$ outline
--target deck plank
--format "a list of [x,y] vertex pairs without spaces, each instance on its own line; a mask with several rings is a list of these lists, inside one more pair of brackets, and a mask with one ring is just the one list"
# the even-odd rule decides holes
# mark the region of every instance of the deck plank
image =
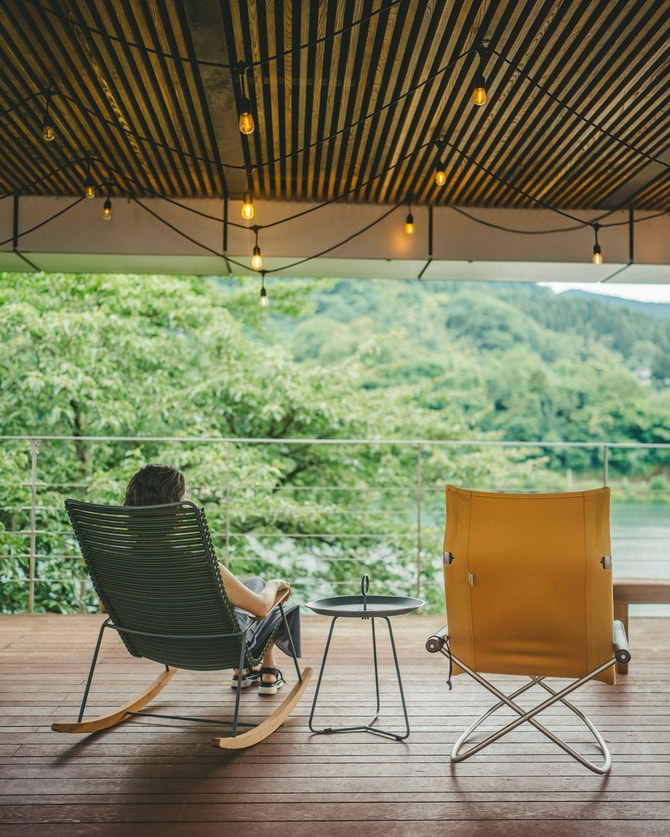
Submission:
[[[278,828],[298,837],[320,833],[327,837],[418,835],[487,835],[599,837],[658,837],[670,833],[670,660],[667,649],[670,619],[632,617],[633,662],[614,688],[591,682],[577,702],[597,724],[612,750],[613,766],[607,778],[591,774],[530,728],[522,728],[466,762],[451,766],[448,753],[459,732],[488,704],[487,694],[465,676],[455,678],[453,692],[446,688],[446,661],[423,650],[426,637],[440,626],[438,618],[414,614],[396,618],[393,623],[411,726],[411,736],[402,743],[360,732],[314,736],[307,726],[329,619],[312,615],[303,618],[303,662],[317,669],[305,697],[285,724],[267,740],[245,751],[219,752],[208,743],[219,728],[210,723],[190,725],[139,718],[91,736],[58,734],[50,730],[52,721],[72,719],[76,714],[101,616],[0,615],[0,833],[4,835],[134,835],[218,835],[223,823],[234,825],[236,835],[275,836]],[[358,620],[339,620],[318,704],[317,726],[325,715],[336,724],[366,722],[374,705],[368,628]],[[151,680],[156,666],[129,657],[116,637],[104,646],[91,700],[91,712],[112,708]],[[179,672],[157,699],[154,705],[212,719],[232,706],[227,674]],[[380,632],[382,709],[379,724],[384,728],[402,727],[403,719],[392,667]],[[242,705],[254,719],[270,712],[274,701],[247,690]],[[551,722],[576,741],[586,740],[572,719],[556,710]],[[284,670],[290,683],[295,675],[286,664]]]

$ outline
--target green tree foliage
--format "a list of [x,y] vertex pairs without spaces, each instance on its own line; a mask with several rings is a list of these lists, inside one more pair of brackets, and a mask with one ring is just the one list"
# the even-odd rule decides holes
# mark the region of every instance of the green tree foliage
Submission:
[[[292,350],[298,352],[303,327],[310,330],[310,355],[302,355],[305,363],[322,361],[317,347],[330,345],[337,333],[343,358],[357,342],[378,340],[376,356],[371,359],[369,387],[398,385],[404,381],[413,388],[413,396],[425,406],[441,412],[458,403],[458,432],[476,439],[479,433],[489,433],[508,441],[628,442],[667,443],[670,400],[670,322],[663,312],[669,306],[655,306],[660,316],[651,316],[651,307],[578,296],[558,296],[543,287],[500,284],[379,282],[373,292],[363,283],[344,281],[322,290],[312,290],[316,313],[289,332],[281,318],[276,319],[277,328]],[[549,465],[583,472],[601,466],[601,452],[595,444],[592,450],[545,450]],[[615,473],[640,473],[635,454],[617,454],[611,462]],[[646,459],[645,471],[667,467],[669,457],[662,452]],[[370,300],[377,302],[372,318]]]
[[[37,610],[75,608],[81,570],[63,511],[63,498],[70,493],[100,502],[120,502],[128,477],[144,462],[165,459],[184,469],[198,501],[205,503],[213,531],[233,530],[229,559],[233,570],[278,574],[274,553],[260,537],[270,532],[283,555],[281,572],[313,590],[315,583],[350,579],[373,561],[393,589],[407,589],[408,569],[388,556],[405,553],[412,505],[404,497],[417,469],[410,453],[397,454],[386,446],[295,444],[293,439],[380,439],[449,434],[444,415],[424,411],[401,386],[392,394],[368,390],[369,352],[364,351],[328,367],[298,365],[285,350],[263,337],[256,289],[251,285],[232,286],[195,278],[115,276],[4,275],[0,289],[0,327],[5,338],[0,356],[0,412],[3,435],[73,436],[75,441],[41,445],[39,459],[37,577],[47,579],[36,588]],[[22,581],[29,573],[27,553],[29,451],[3,447],[9,476],[0,517],[10,548],[2,559],[4,579]],[[188,445],[151,441],[152,437],[199,439],[211,437],[285,440],[284,445]],[[288,318],[304,312],[294,286],[273,288],[273,310]],[[384,547],[375,554],[354,538],[334,544],[329,532],[338,531],[384,538]],[[25,606],[25,585],[3,585],[4,609]],[[387,505],[392,494],[399,494],[398,513],[389,519],[369,513],[371,505]],[[147,438],[141,444],[89,438],[106,436]],[[230,507],[225,500],[232,493],[238,500]]]
[[[665,378],[670,321],[592,301],[564,299],[540,288],[411,282],[271,282],[271,308],[259,308],[257,283],[189,277],[5,275],[0,280],[0,423],[2,435],[68,436],[73,440],[39,443],[39,483],[33,487],[28,478],[36,450],[20,439],[0,445],[3,480],[0,510],[2,609],[25,609],[31,491],[37,491],[35,609],[64,611],[79,606],[82,568],[62,507],[65,495],[119,503],[129,476],[146,461],[169,461],[186,471],[194,499],[205,504],[220,553],[237,573],[289,576],[301,598],[355,590],[357,577],[366,570],[389,592],[406,593],[414,587],[417,560],[433,607],[440,607],[439,560],[445,481],[484,487],[550,486],[553,472],[593,473],[604,441],[668,442],[669,389]],[[638,451],[612,455],[610,469],[623,475],[660,474],[668,459]],[[439,441],[495,439],[529,443],[525,448],[446,448]],[[424,518],[423,543],[415,543],[418,472]],[[593,448],[542,449],[545,440],[593,442]],[[394,440],[433,440],[434,445],[393,444]]]

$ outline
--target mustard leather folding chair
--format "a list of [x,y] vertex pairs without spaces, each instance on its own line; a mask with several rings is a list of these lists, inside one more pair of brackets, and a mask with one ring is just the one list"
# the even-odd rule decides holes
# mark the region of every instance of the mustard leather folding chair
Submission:
[[[139,712],[164,687],[178,669],[210,671],[257,666],[280,625],[269,633],[263,648],[252,654],[226,594],[203,510],[190,502],[148,507],[105,506],[67,499],[65,504],[93,584],[108,616],[100,629],[77,722],[54,722],[52,730],[70,733],[88,733],[108,728],[140,713],[149,717],[216,722],[216,720]],[[120,707],[97,718],[83,719],[102,640],[107,628],[117,632],[131,655],[160,663],[164,669],[145,690]],[[293,651],[297,682],[274,712],[259,723],[251,724],[238,720],[242,677],[238,678],[232,719],[218,722],[230,726],[232,735],[213,738],[212,745],[227,749],[243,748],[259,742],[280,726],[296,705],[305,690],[313,670],[300,671],[294,647]],[[280,604],[282,619],[290,638],[290,630],[283,608]]]
[[[630,660],[623,624],[613,619],[612,570],[609,523],[609,489],[547,494],[521,494],[472,491],[448,485],[447,490],[447,512],[443,554],[447,625],[426,641],[428,651],[445,655],[454,674],[466,673],[491,692],[498,701],[465,730],[453,746],[450,759],[457,763],[475,754],[526,722],[534,727],[586,767],[602,775],[610,770],[612,756],[601,734],[584,713],[568,700],[566,696],[594,678],[612,686],[615,681],[615,663]],[[590,732],[604,762],[597,764],[544,725],[537,716],[556,704],[571,711]],[[512,711],[513,720],[475,742],[472,737],[503,707]],[[507,695],[487,677],[491,675],[521,675],[530,679]],[[543,699],[528,710],[522,706],[518,698],[537,686]],[[570,678],[571,682],[562,688],[554,688],[545,678]]]

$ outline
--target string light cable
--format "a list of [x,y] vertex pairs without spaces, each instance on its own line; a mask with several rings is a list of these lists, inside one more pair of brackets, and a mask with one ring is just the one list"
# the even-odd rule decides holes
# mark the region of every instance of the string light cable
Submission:
[[[181,237],[213,255],[222,258],[224,254],[197,240],[188,234],[184,232],[170,222],[163,218],[156,212],[144,204],[141,199],[133,196],[129,196],[129,200],[133,202],[145,212],[170,229]],[[217,221],[221,224],[221,219],[218,217]]]
[[24,98],[12,105],[0,111],[0,119],[9,114],[19,109],[33,101],[39,99],[44,95],[43,92],[37,92],[33,94],[29,94]]
[[[512,69],[523,77],[543,94],[573,116],[619,144],[650,162],[656,163],[666,168],[670,168],[670,163],[667,161],[645,152],[618,136],[613,132],[578,111],[535,79],[522,68],[516,65],[502,53],[493,48],[489,48],[489,52],[495,55]],[[665,78],[662,73],[658,73],[658,79]]]
[[0,246],[4,246],[20,238],[33,232],[50,223],[71,210],[80,203],[86,199],[82,196],[80,196],[67,206],[40,222],[29,228],[16,233],[3,241],[0,241]]
[[[385,111],[401,102],[443,74],[451,70],[464,58],[474,51],[469,48],[446,65],[415,85],[375,110],[368,113],[349,124],[326,136],[307,144],[296,150],[256,164],[254,169],[276,165],[327,143],[358,127],[367,121],[380,115]],[[82,105],[80,101],[64,92],[59,92],[60,96],[83,114],[96,119],[102,124],[117,131],[136,141],[148,144],[152,149],[166,151],[179,155],[186,159],[232,170],[249,169],[248,163],[234,164],[192,153],[128,129],[119,124],[118,120],[102,116],[98,110]]]
[[[439,76],[455,68],[467,56],[476,51],[468,48],[447,64],[434,72],[424,79],[381,106],[328,135],[318,139],[284,155],[280,155],[268,160],[257,162],[253,169],[259,169],[275,165],[292,159],[329,142],[355,129],[369,120],[377,117],[432,82]],[[102,124],[121,132],[139,142],[147,143],[155,150],[162,150],[181,155],[185,158],[232,170],[241,170],[250,168],[248,163],[234,164],[194,154],[134,132],[119,125],[118,121],[101,116],[98,111],[80,105],[79,101],[65,94],[60,94],[72,105],[79,108],[81,112],[100,121]]]
[[[184,232],[148,207],[138,198],[129,195],[129,199],[147,213],[181,237],[214,256],[225,259],[227,263],[240,268],[244,271],[248,270],[247,265],[229,257],[228,255],[214,249]],[[333,245],[319,252],[276,269],[262,271],[264,275],[281,270],[291,269],[323,256],[343,246],[383,221],[392,213],[401,208],[404,204],[393,207],[362,228]],[[85,199],[82,195],[66,207],[34,226],[18,233],[18,238],[33,232],[71,210]],[[468,215],[470,219],[477,223],[515,233],[533,235],[542,232],[503,228],[472,216]],[[592,226],[593,222],[583,222],[578,227],[564,228],[544,231],[545,234],[556,234],[588,226]],[[670,214],[669,210],[634,220],[635,224]],[[619,269],[600,281],[606,282],[622,271]],[[15,240],[15,235],[0,242],[1,247]],[[614,222],[600,227],[620,226],[627,222]],[[212,216],[205,216],[220,223],[222,219]],[[464,212],[455,207],[449,207],[457,211]],[[189,207],[182,206],[186,211]]]
[[[520,194],[538,204],[543,206],[548,209],[563,215],[568,218],[574,221],[580,226],[585,226],[593,222],[586,222],[570,214],[556,208],[538,199],[513,185],[501,178],[481,164],[459,149],[453,144],[446,141],[445,139],[440,140],[442,149],[448,145],[454,150],[470,162],[484,171],[490,176],[514,190]],[[302,212],[293,215],[283,219],[279,220],[268,226],[275,226],[279,224],[287,222],[310,212],[315,211],[337,200],[344,196],[340,195],[330,200]],[[408,154],[401,160],[387,167],[386,171],[392,170],[399,165],[406,159],[413,156],[427,144],[423,144],[413,151]],[[198,212],[198,214],[204,215],[204,217],[210,217],[214,220],[220,221],[220,219]],[[379,173],[370,178],[370,182],[384,173]],[[165,222],[176,232],[180,232],[175,226]],[[533,231],[522,231],[528,234],[534,234]],[[157,195],[165,200],[170,200],[162,195]],[[648,216],[644,219],[638,219],[638,222],[645,220],[652,216]],[[420,87],[429,80],[426,80],[416,87]],[[480,219],[473,219],[480,223],[487,223],[480,220]],[[187,236],[184,236],[196,243],[195,239],[191,239]],[[408,94],[404,94],[398,98],[402,98]],[[358,189],[362,188],[360,183],[357,188]],[[171,202],[180,205],[175,200]],[[159,217],[157,213],[153,213],[157,218]],[[327,252],[335,248],[328,248]],[[65,168],[67,166],[62,166],[61,170]],[[334,246],[341,246],[342,243]],[[359,123],[364,120],[360,120],[357,122]],[[349,192],[356,191],[352,189]],[[662,215],[667,213],[658,213]],[[384,108],[389,106],[387,104]],[[353,123],[354,126],[357,123]],[[522,232],[521,230],[516,232]]]
[[513,190],[519,195],[544,208],[550,210],[579,224],[589,223],[562,209],[552,206],[541,199],[534,196],[526,190],[516,186],[494,172],[484,164],[479,162],[445,138],[436,138],[435,143],[443,147],[448,146],[454,150],[458,155],[474,165],[480,170],[499,183]]
[[[235,69],[236,64],[197,59],[161,50],[114,35],[83,23],[73,21],[70,16],[62,13],[56,9],[46,7],[38,0],[25,0],[45,14],[50,14],[69,26],[128,48],[135,49],[157,57],[187,64],[197,64],[204,67],[226,69]],[[260,67],[280,59],[300,54],[302,51],[349,33],[359,26],[368,23],[377,16],[390,11],[393,7],[406,4],[409,0],[388,0],[382,6],[364,17],[354,21],[350,24],[321,37],[249,64],[249,68]]]
[[[130,196],[129,199],[158,221],[186,240],[213,255],[222,258],[245,271],[249,269],[247,265],[232,258],[228,255],[216,250],[201,242],[181,230],[173,224],[145,205],[140,199]],[[380,217],[337,243],[313,255],[274,270],[258,270],[259,273],[270,273],[280,269],[285,270],[318,258],[342,246],[377,225],[392,213],[398,210],[399,206],[392,207]],[[257,235],[259,231],[274,225],[270,224],[265,227],[255,227],[250,229]],[[216,220],[220,223],[222,219],[207,215],[212,220]],[[249,229],[240,225],[230,224],[243,229]],[[189,207],[181,207],[187,209]]]
[[[515,70],[534,86],[570,113],[623,146],[651,162],[670,168],[670,163],[640,150],[576,110],[533,78],[529,73],[517,66],[500,51],[480,42],[479,46],[467,50],[447,65],[386,105],[336,132],[296,151],[263,164],[270,165],[280,162],[326,142],[355,127],[367,119],[375,117],[385,109],[392,106],[451,68],[465,56],[476,53],[481,57],[482,51],[489,55],[495,55]],[[239,65],[217,62],[200,61],[194,57],[186,57],[155,49],[108,33],[72,20],[56,10],[46,7],[36,0],[27,0],[43,13],[54,15],[71,26],[114,42],[168,59],[198,65],[234,69]],[[245,65],[248,69],[263,65],[279,58],[297,54],[301,51],[344,34],[399,5],[408,0],[391,0],[378,9],[342,28],[313,41],[306,42],[283,52]],[[234,169],[241,169],[244,165],[230,164],[191,154],[121,128],[122,132],[132,135],[136,140],[150,143],[153,147],[181,154],[186,158]],[[103,119],[104,123],[119,129],[118,122]],[[100,118],[100,114],[88,108],[89,114]]]
[[[146,212],[181,237],[213,255],[223,258],[244,270],[248,270],[247,265],[236,261],[185,233],[174,224],[164,219],[155,211],[146,206],[138,197],[130,195],[128,199],[133,201]],[[318,253],[282,267],[282,271],[303,264],[320,257],[342,246],[367,231],[403,205],[399,204],[390,209],[379,218],[342,240]],[[559,233],[594,225],[592,221],[585,221],[533,198],[496,175],[489,172],[493,177],[509,187],[516,190],[540,204],[547,209],[562,215],[576,222],[576,226],[547,231],[545,233]],[[297,219],[338,201],[357,190],[352,188],[349,192],[285,218],[276,221],[262,227],[258,225],[257,230],[273,227]],[[204,218],[221,223],[222,219],[181,204],[177,200],[154,193],[149,195]],[[456,207],[449,207],[462,213],[476,223],[501,229],[508,232],[533,235],[543,231],[518,230],[502,227],[475,217]],[[382,176],[422,149],[427,147],[435,141],[422,145],[382,172],[376,174],[357,188],[362,188],[374,179]],[[21,236],[48,223],[80,202],[82,197],[66,208],[32,228],[21,233]],[[639,223],[670,214],[670,209],[635,219],[633,223]],[[619,226],[630,223],[630,221],[599,225],[602,227]],[[231,226],[243,229],[250,229],[240,224],[229,222]],[[9,197],[17,193],[11,193],[1,197]],[[69,163],[82,163],[80,159]],[[60,171],[66,166],[61,166],[56,172]],[[459,149],[452,145],[457,152],[461,153]],[[10,237],[5,244],[14,239]],[[439,140],[445,144],[450,144],[443,140]]]
[[[373,175],[369,179],[346,192],[301,211],[265,225],[264,228],[270,228],[298,219],[339,201],[372,183],[376,179],[385,175],[426,148],[434,144],[443,149],[447,146],[497,181],[521,195],[548,210],[561,215],[575,222],[575,227],[558,229],[554,232],[568,231],[592,225],[593,221],[586,221],[551,205],[523,190],[496,174],[444,138],[439,138],[423,143],[383,170]],[[146,197],[158,198],[183,210],[212,221],[221,222],[221,218],[205,213],[190,206],[184,205],[174,199],[156,192],[149,191],[135,180],[130,179],[134,186],[139,187]],[[31,182],[10,193],[0,196],[0,199],[20,194],[26,189],[45,181],[52,175],[59,173],[73,165],[78,165],[96,158],[88,156],[66,162],[48,174]],[[670,210],[664,210],[654,214],[635,219],[634,223],[639,223],[669,214]],[[470,215],[460,208],[451,206],[477,223],[495,227],[495,225]],[[503,231],[525,234],[540,234],[542,231],[518,230],[497,226]],[[600,226],[614,226],[627,225],[629,221],[622,221]],[[229,226],[246,229],[243,225],[228,221]],[[145,207],[147,211],[159,218],[158,214]],[[168,222],[164,222],[178,232],[180,231]],[[123,176],[121,172],[115,172],[119,175]],[[195,243],[197,241],[186,236]],[[132,197],[137,201],[137,195]]]
[[[508,233],[523,235],[550,235],[577,231],[592,225],[595,222],[581,221],[572,226],[550,229],[527,230],[509,227],[479,218],[475,216],[461,207],[451,205],[449,208],[455,212],[467,218],[471,221],[486,227]],[[608,210],[602,215],[597,217],[594,221],[599,222],[613,214],[617,210]],[[607,227],[621,225],[627,225],[631,222],[627,221],[623,222],[614,222],[610,224],[598,224],[602,227]]]
[[[284,157],[279,157],[269,163],[265,163],[264,165],[269,165],[275,162],[277,162],[299,153],[307,148],[311,148],[324,143],[348,130],[350,130],[356,127],[367,119],[379,114],[392,105],[396,104],[404,98],[422,87],[442,72],[446,71],[456,64],[462,57],[473,51],[471,49],[460,56],[448,66],[438,71],[405,93],[373,112],[360,119],[330,136],[323,138],[317,142],[311,144],[302,149]],[[610,132],[605,129],[601,129],[597,124],[578,113],[576,110],[567,105],[558,97],[553,94],[541,85],[534,81],[528,74],[523,71],[519,70],[524,77],[531,81],[542,93],[549,96],[557,103],[561,106],[566,108],[570,113],[575,115],[597,129],[602,131],[612,138],[620,142],[630,149],[652,160],[656,158],[646,155],[631,145],[620,140]],[[578,226],[581,227],[592,225],[593,222],[586,222],[576,218],[576,217],[561,211],[540,200],[510,184],[495,175],[489,170],[462,152],[453,145],[451,147],[475,165],[482,169],[488,174],[529,199],[539,204],[552,211],[557,212],[577,222]],[[313,256],[295,263],[296,264],[301,264],[308,261],[312,258],[316,258],[329,252],[344,244],[364,232],[380,221],[376,221],[357,232],[335,245]],[[196,244],[203,247],[213,253],[217,252],[201,244],[191,237],[183,233],[174,225],[161,219],[157,213],[155,213],[142,205],[144,209],[171,228],[174,231]],[[285,223],[309,212],[314,211],[339,199],[341,196],[338,197],[305,211],[275,222],[271,225],[267,226],[275,226],[282,223]],[[185,157],[193,158],[209,162],[213,162],[206,158],[188,154],[182,152],[178,149],[170,149],[179,153],[183,153]],[[526,234],[547,234],[547,231],[527,231],[516,230],[515,232]],[[182,206],[182,208],[197,212],[196,213],[220,222],[220,219],[209,216],[203,213]],[[508,64],[513,67],[512,62],[502,56],[499,52],[492,50],[492,51]],[[484,224],[490,226],[495,226],[480,219],[472,218],[475,222]],[[139,138],[153,143],[155,147],[168,147],[160,144],[156,143],[149,139],[145,138]],[[645,218],[636,219],[634,223],[639,223],[649,219],[651,217],[658,217],[656,216],[648,216]],[[49,222],[50,218],[46,220],[32,229],[35,229]],[[551,232],[559,232],[564,231],[567,229],[576,229],[577,227],[571,228],[563,228],[563,230],[548,231]],[[399,165],[401,161],[388,167],[388,169],[392,169]],[[177,201],[169,201],[178,206],[181,206]],[[169,199],[160,195],[156,196],[168,201]],[[387,7],[377,10],[380,12],[385,11]],[[663,215],[667,214],[666,212],[662,212],[657,215]],[[127,133],[133,136],[137,136],[128,131]],[[370,179],[381,176],[379,174]],[[60,212],[52,217],[57,217],[60,213]],[[293,50],[291,50],[286,53],[293,52]],[[662,163],[664,161],[656,161]],[[360,184],[357,188],[361,188]],[[613,224],[610,226],[614,226],[617,224]],[[116,123],[111,123],[117,126]],[[665,163],[666,167],[669,164]],[[627,222],[619,222],[622,223],[629,223]],[[393,2],[391,5],[395,5]],[[10,111],[5,111],[6,113]],[[240,168],[236,166],[235,168]],[[383,218],[378,220],[383,220]]]
[[[140,44],[79,23],[73,23],[71,19],[58,11],[44,6],[37,0],[26,0],[44,13],[52,14],[68,24],[119,44],[167,59],[208,67],[216,67],[224,69],[234,69],[235,65],[227,63],[203,60],[177,55]],[[558,104],[583,121],[635,153],[665,167],[670,167],[666,161],[641,151],[612,132],[577,111],[534,79],[524,70],[514,64],[500,52],[487,46],[486,52],[495,55],[522,75],[544,94],[551,98]],[[247,66],[251,68],[268,64],[280,57],[284,58],[347,33],[396,6],[407,2],[407,0],[391,0],[388,3],[367,16],[322,37],[249,64]],[[155,147],[183,154],[187,157],[204,162],[217,163],[206,158],[198,157],[160,143],[154,143]],[[439,71],[390,104],[391,105],[451,67]],[[127,131],[137,139],[153,143],[151,139],[139,136]],[[235,166],[219,162],[219,165],[230,168],[242,168],[238,165]],[[458,57],[457,61],[474,50],[469,50]],[[342,132],[337,132],[322,141],[325,142]],[[118,128],[118,123],[109,120],[108,124]],[[283,158],[277,158],[270,163],[280,162]],[[315,146],[313,145],[303,147],[302,151]],[[377,113],[373,113],[365,118],[370,118]],[[93,111],[88,111],[94,115],[99,115]],[[358,123],[353,123],[351,127],[355,127]]]
[[[332,133],[286,154],[277,156],[269,160],[257,162],[254,168],[258,169],[278,164],[325,144],[356,128],[368,120],[376,117],[418,91],[439,76],[453,69],[464,58],[473,54],[478,54],[478,48],[469,48],[460,54],[446,65],[440,68],[418,83],[380,107]],[[136,141],[149,144],[153,149],[167,151],[180,155],[187,159],[226,169],[234,170],[249,169],[248,163],[234,164],[185,151],[179,148],[132,131],[120,125],[116,120],[108,119],[92,108],[85,107],[77,100],[59,90],[59,95],[83,113],[132,138]],[[649,162],[653,162],[665,168],[670,168],[669,162],[639,149],[570,106],[495,49],[487,47],[487,52],[498,57],[521,75],[541,92],[578,119]],[[14,105],[12,109],[16,109],[19,105]]]
[[272,270],[266,270],[265,274],[276,272],[281,269],[285,271],[326,255],[331,252],[348,243],[369,230],[384,220],[390,215],[398,210],[400,206],[393,206],[379,217],[362,228],[341,241],[319,252],[312,255]]
[[[592,221],[586,221],[545,204],[546,209],[556,212],[576,222],[574,226],[541,231],[507,228],[478,218],[457,207],[448,207],[455,211],[460,212],[474,222],[489,227],[512,233],[531,235],[544,234],[558,234],[594,226]],[[392,207],[377,219],[333,245],[319,252],[276,269],[264,272],[269,273],[296,267],[323,256],[343,246],[375,226],[394,212],[399,210],[405,204],[399,204]],[[274,227],[302,217],[340,200],[344,195],[263,226],[254,226],[251,230],[255,235],[262,230]],[[145,211],[186,239],[214,255],[223,255],[181,231],[171,223],[163,219],[155,212],[147,207],[138,200],[133,198]],[[636,224],[670,214],[669,210],[634,219],[632,223]],[[226,255],[230,263],[244,270],[249,270],[248,266]],[[606,224],[599,223],[600,228],[628,225],[629,221]],[[240,229],[251,229],[240,224],[229,222],[231,226]],[[169,198],[169,202],[189,211],[190,207],[181,205]],[[611,210],[599,217],[599,222],[615,211]],[[220,218],[204,215],[209,219],[221,222]],[[380,172],[376,177],[383,176],[387,172]],[[512,184],[504,184],[514,188]]]
[[46,182],[55,176],[72,168],[79,167],[85,160],[85,158],[78,158],[67,160],[56,168],[52,169],[45,174],[28,182],[13,190],[0,195],[0,200],[18,195],[26,194],[35,187]]

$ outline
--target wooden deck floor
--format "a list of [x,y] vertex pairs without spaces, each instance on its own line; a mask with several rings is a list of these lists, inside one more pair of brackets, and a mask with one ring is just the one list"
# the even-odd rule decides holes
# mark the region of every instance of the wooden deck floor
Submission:
[[[630,837],[670,834],[670,619],[632,617],[630,627],[633,658],[629,673],[614,688],[590,683],[579,703],[598,725],[613,753],[613,768],[604,778],[580,766],[534,730],[522,728],[463,764],[451,765],[447,754],[457,735],[486,703],[485,692],[463,676],[456,678],[452,693],[445,688],[446,660],[423,650],[426,637],[439,627],[439,618],[411,614],[393,620],[411,725],[411,736],[403,743],[362,732],[314,736],[307,724],[329,622],[327,617],[303,617],[304,662],[316,670],[304,700],[284,726],[263,743],[244,751],[224,752],[210,747],[214,726],[137,719],[89,737],[58,734],[49,730],[53,719],[74,720],[101,616],[0,615],[0,835],[205,835],[226,833],[259,837],[281,834],[302,836],[475,835]],[[366,723],[373,706],[368,622],[338,620],[315,723]],[[94,704],[116,706],[148,682],[155,672],[153,664],[130,658],[115,637],[105,645]],[[212,718],[221,702],[220,675],[179,672],[158,699],[162,708],[176,700],[189,710]],[[381,727],[402,729],[402,718],[391,669],[383,664]],[[251,714],[266,710],[276,698],[262,698],[250,688],[242,703]],[[386,657],[383,622],[377,622],[381,649]],[[225,707],[230,707],[231,689],[224,687]],[[564,732],[573,722],[557,718]]]

